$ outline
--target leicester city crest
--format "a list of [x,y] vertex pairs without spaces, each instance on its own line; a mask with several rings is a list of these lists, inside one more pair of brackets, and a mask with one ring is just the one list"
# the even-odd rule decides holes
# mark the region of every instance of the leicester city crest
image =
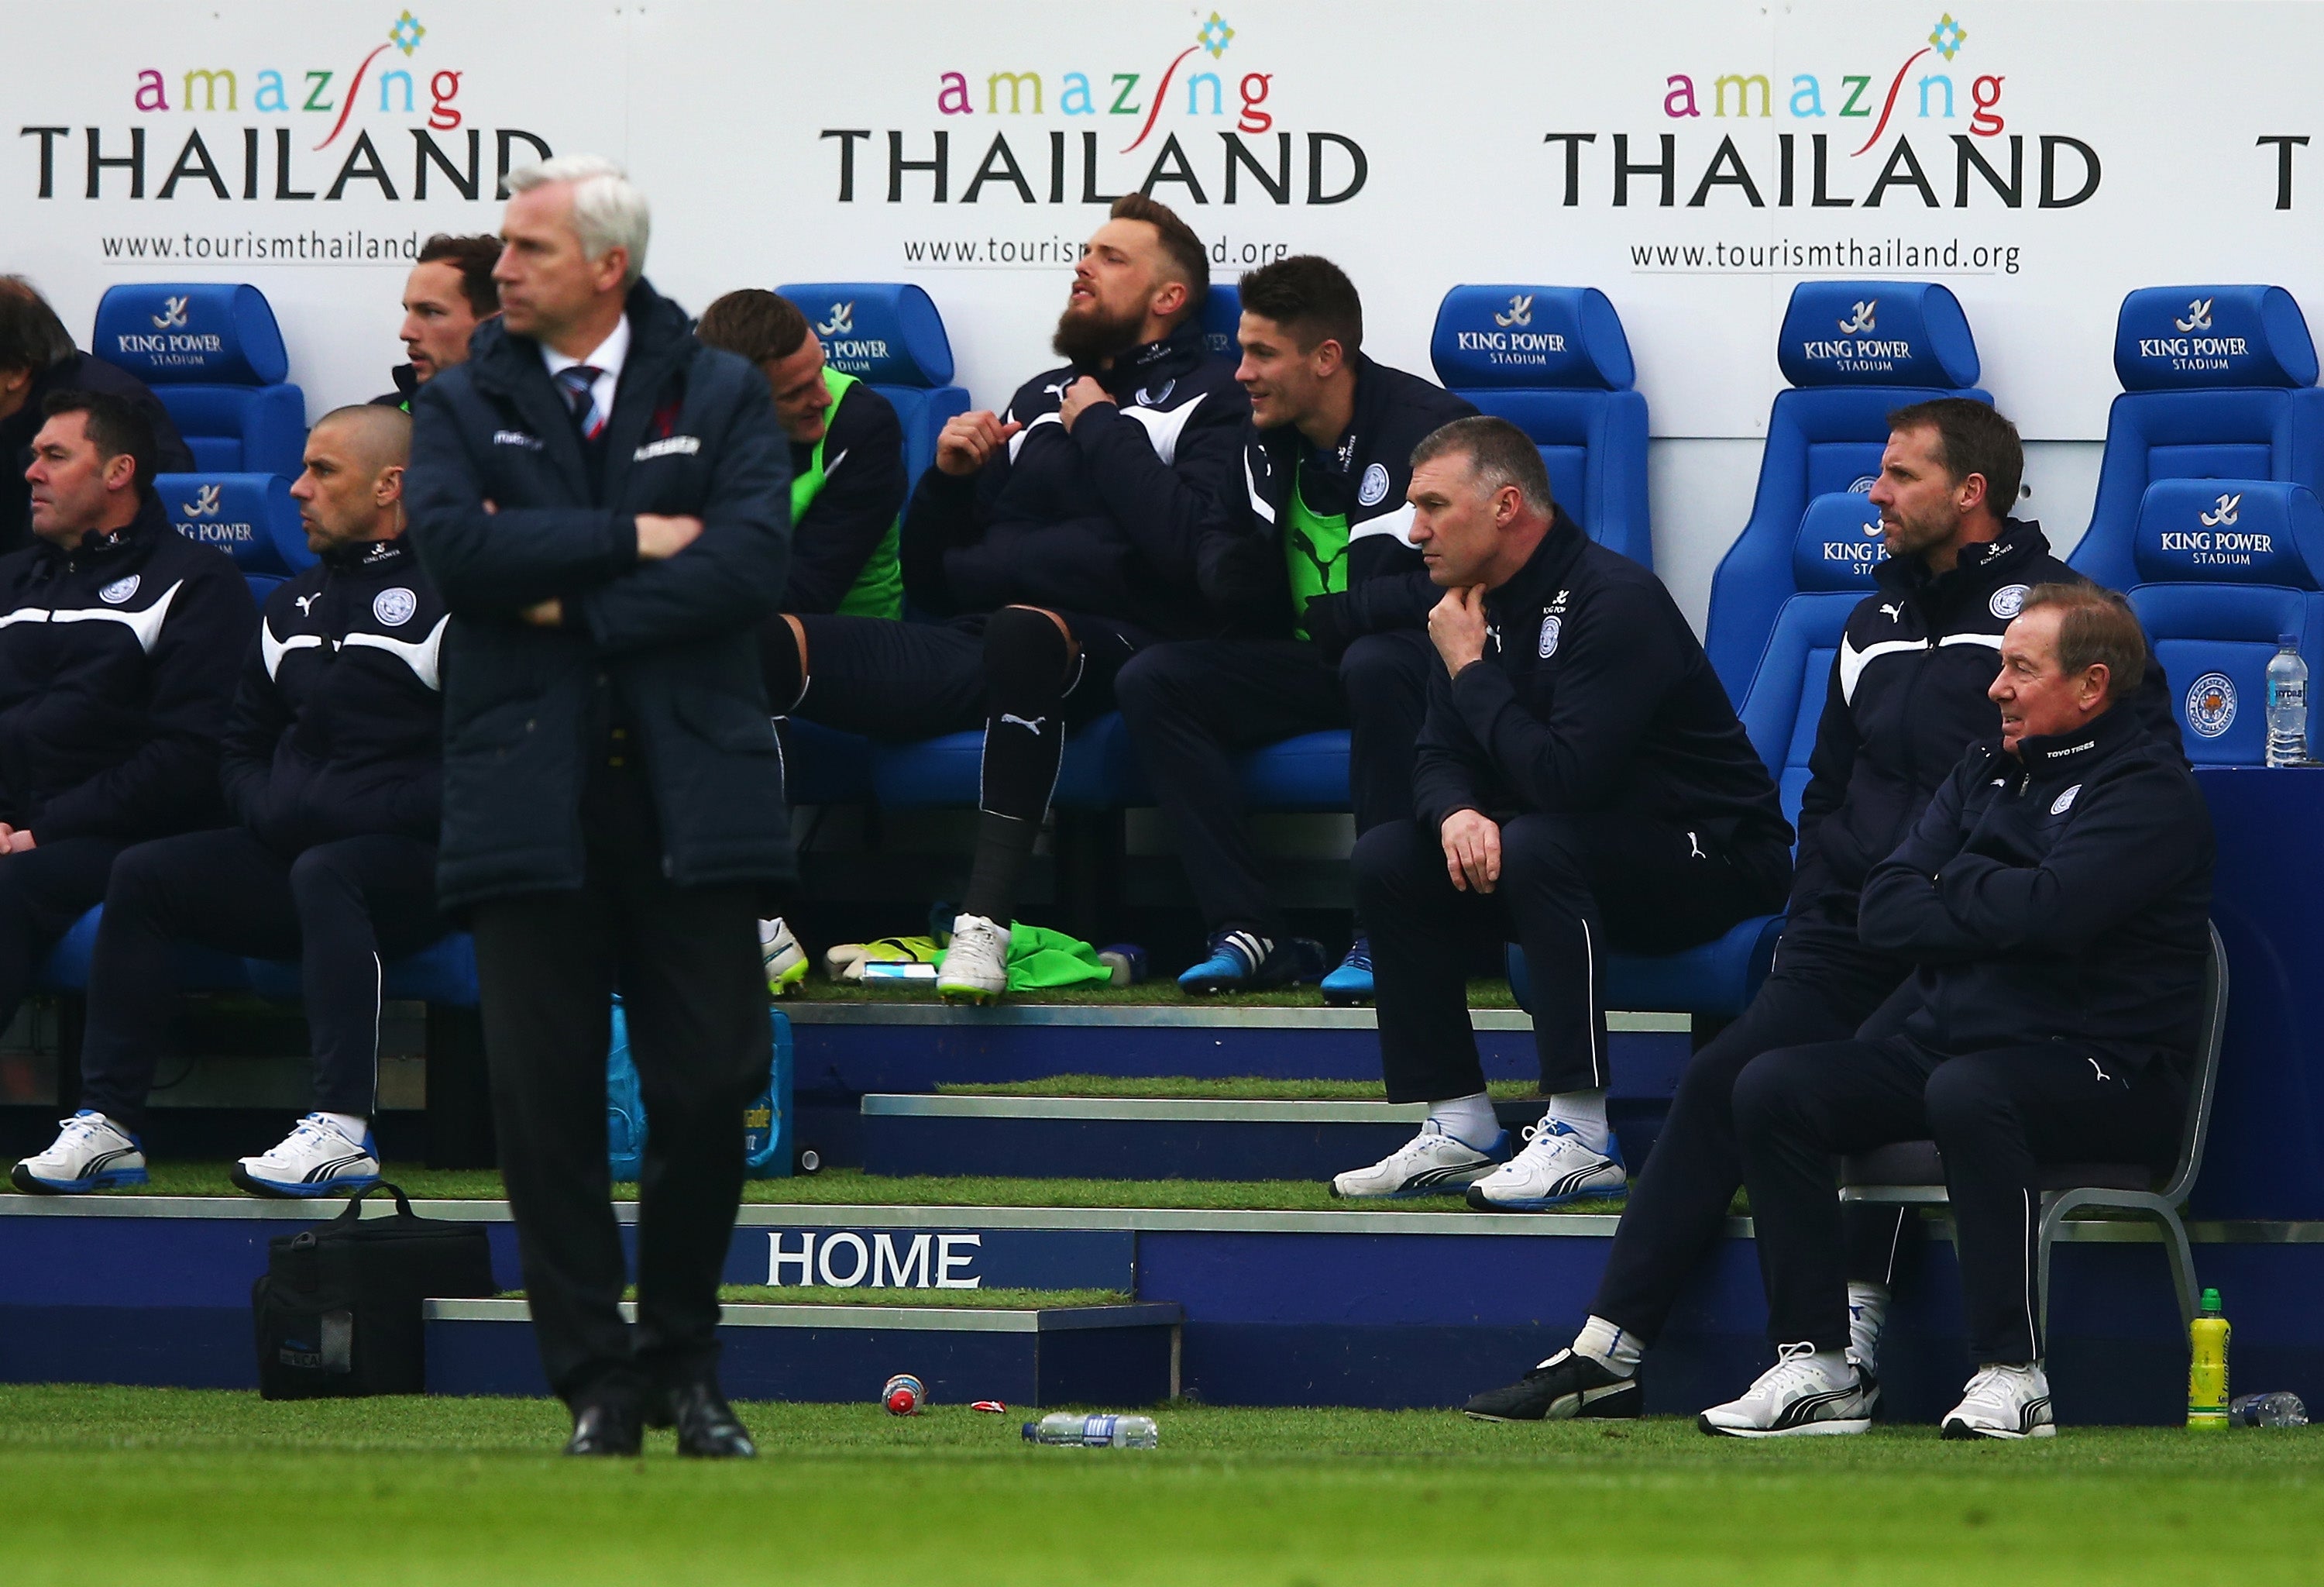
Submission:
[[2236,691],[2231,679],[2222,672],[2209,672],[2192,681],[2185,698],[2185,715],[2189,727],[2199,736],[2212,740],[2225,734],[2232,724],[2236,712]]

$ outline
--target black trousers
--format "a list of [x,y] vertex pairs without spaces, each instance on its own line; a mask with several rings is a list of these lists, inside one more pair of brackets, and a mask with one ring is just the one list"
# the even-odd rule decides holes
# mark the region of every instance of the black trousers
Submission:
[[1775,1049],[1751,1061],[1734,1087],[1735,1122],[1770,1309],[1769,1337],[1779,1343],[1805,1340],[1826,1351],[1843,1348],[1849,1339],[1835,1157],[1899,1140],[1934,1140],[1943,1156],[1972,1355],[1978,1363],[2026,1363],[2041,1358],[2035,1251],[2040,1210],[2037,1168],[2043,1162],[2166,1163],[2175,1150],[2184,1116],[2184,1082],[2158,1063],[2134,1073],[2112,1057],[2068,1041],[1947,1056],[1899,1034],[1879,1041],[1840,1041]]
[[1781,853],[1738,865],[1709,837],[1616,811],[1570,816],[1524,815],[1501,824],[1501,879],[1490,894],[1453,888],[1438,834],[1410,819],[1383,823],[1359,839],[1354,854],[1357,895],[1370,931],[1384,1071],[1391,1102],[1435,1101],[1486,1089],[1468,1013],[1464,973],[1480,937],[1517,941],[1526,953],[1544,1091],[1554,1093],[1600,1087],[1608,1083],[1603,982],[1608,952],[1668,953],[1708,940],[1747,917],[1781,907],[1782,897],[1751,877],[1784,873]]
[[[1683,1075],[1650,1158],[1635,1177],[1591,1312],[1649,1342],[1659,1338],[1680,1291],[1720,1236],[1743,1173],[1736,1140],[1732,1100],[1737,1077],[1754,1058],[1774,1048],[1849,1038],[1907,980],[1909,964],[1863,947],[1858,939],[1853,893],[1831,896],[1809,903],[1787,921],[1769,976],[1745,1011],[1694,1055]],[[1892,1282],[1894,1259],[1904,1226],[1905,1208],[1850,1205],[1844,1212],[1848,1278]]]
[[113,862],[125,845],[110,838],[85,837],[39,844],[29,851],[0,856],[0,1029],[11,1021],[59,942],[86,911],[103,902]]
[[[487,900],[473,911],[496,1130],[538,1343],[549,1385],[570,1404],[715,1375],[719,1284],[744,1176],[743,1110],[769,1073],[770,1020],[754,927],[761,900],[749,884],[680,889],[663,877],[661,840],[642,769],[595,771],[581,801],[587,872],[581,890]],[[638,1232],[639,1323],[632,1333],[617,1312],[625,1276],[620,1232],[611,1204],[605,1108],[610,999],[620,992],[650,1127],[641,1175]]]
[[935,625],[841,615],[799,617],[808,644],[804,693],[781,619],[770,623],[762,640],[770,699],[797,699],[790,713],[831,727],[890,742],[908,742],[982,726],[986,734],[981,808],[1037,824],[1044,818],[1061,761],[1065,733],[1112,708],[1114,676],[1149,637],[1118,620],[1061,613],[1077,651],[1069,651],[1055,623],[1030,608],[1005,608],[1001,612]]
[[1189,641],[1157,645],[1139,653],[1122,669],[1114,688],[1210,930],[1247,927],[1268,937],[1281,934],[1282,918],[1266,887],[1235,770],[1235,754],[1294,734],[1340,727],[1351,729],[1350,785],[1357,834],[1410,814],[1415,742],[1425,707],[1429,669],[1437,660],[1425,630],[1404,630],[1357,638],[1335,665],[1311,643],[1297,640]]
[[322,1111],[366,1115],[374,1112],[383,962],[425,947],[449,929],[435,906],[435,844],[402,835],[364,835],[320,844],[288,858],[239,826],[156,840],[124,849],[115,863],[93,958],[82,1063],[82,1104],[141,1129],[155,1066],[179,993],[176,945],[185,941],[243,956],[300,960],[303,1001],[312,1039],[314,1106]]

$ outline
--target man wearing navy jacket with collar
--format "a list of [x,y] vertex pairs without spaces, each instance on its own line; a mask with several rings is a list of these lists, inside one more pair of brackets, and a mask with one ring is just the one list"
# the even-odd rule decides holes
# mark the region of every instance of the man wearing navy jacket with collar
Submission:
[[844,730],[904,743],[982,726],[980,826],[972,871],[936,983],[945,998],[991,1002],[1004,994],[1016,881],[1038,836],[1061,765],[1066,732],[1111,706],[1116,675],[1131,655],[1156,641],[1218,632],[1221,567],[1247,532],[1241,450],[1248,403],[1229,364],[1208,355],[1198,316],[1210,278],[1204,245],[1177,215],[1152,198],[1133,193],[1118,199],[1079,260],[1053,345],[1069,362],[1021,385],[1003,413],[974,411],[950,420],[905,512],[899,552],[908,596],[942,623],[899,623],[866,617],[792,615],[767,629],[767,690],[776,709]]
[[[27,475],[34,544],[0,558],[0,1020],[10,1020],[57,941],[103,897],[115,856],[132,843],[217,824],[226,815],[217,788],[220,740],[255,616],[249,588],[227,555],[177,533],[152,487],[156,442],[141,406],[109,392],[62,391],[48,396]],[[125,1143],[91,1141],[86,1117],[67,1120],[58,1143],[69,1149],[66,1179],[105,1171],[103,1154],[125,1149]]]
[[[1289,938],[1262,876],[1233,765],[1233,752],[1313,730],[1351,727],[1350,787],[1358,835],[1410,812],[1414,751],[1434,657],[1426,637],[1427,613],[1440,596],[1406,534],[1413,515],[1406,498],[1413,448],[1432,431],[1476,410],[1443,388],[1362,355],[1362,304],[1351,281],[1329,259],[1298,254],[1242,277],[1240,381],[1252,401],[1244,457],[1250,510],[1272,533],[1254,533],[1237,546],[1241,587],[1222,597],[1249,635],[1154,646],[1126,666],[1116,689],[1204,916],[1211,953],[1178,979],[1194,994],[1259,989],[1323,973]],[[1362,1001],[1373,993],[1369,946],[1359,918],[1356,941],[1341,966],[1323,978],[1327,1001]]]
[[1901,846],[1873,870],[1863,889],[1858,926],[1867,946],[1914,963],[1915,1006],[1895,1035],[1779,1048],[1755,1058],[1734,1084],[1735,1122],[1779,1359],[1741,1398],[1702,1413],[1704,1432],[1748,1436],[1863,1431],[1870,1411],[1859,1367],[1844,1354],[1850,1338],[1834,1159],[1895,1141],[1933,1140],[1943,1158],[1975,1375],[1942,1426],[1946,1437],[2040,1438],[2054,1431],[2039,1335],[2034,1232],[2040,1217],[2040,1163],[2168,1163],[2178,1145],[2202,1009],[2214,846],[2206,805],[2176,743],[2159,738],[2132,705],[2146,665],[2147,641],[2121,595],[2080,581],[2035,586],[2005,634],[1990,697],[2000,708],[1999,735],[1970,746]]
[[17,1183],[52,1193],[128,1181],[144,1167],[142,1151],[115,1156],[92,1173],[91,1152],[135,1141],[177,995],[177,945],[186,941],[238,955],[301,961],[304,1009],[313,1038],[314,1106],[273,1149],[235,1164],[232,1179],[254,1195],[297,1197],[337,1194],[375,1182],[381,1171],[368,1121],[375,1110],[382,961],[421,949],[447,929],[436,909],[434,874],[442,778],[438,652],[447,621],[441,603],[403,540],[402,490],[411,421],[401,411],[375,405],[338,410],[318,421],[306,441],[304,472],[291,488],[317,564],[272,592],[248,653],[226,737],[221,777],[235,826],[139,844],[115,861],[92,964],[82,1064],[84,1109],[107,1123],[69,1130],[51,1151],[19,1166]]
[[[438,877],[445,905],[473,920],[500,1154],[518,1230],[532,1321],[549,1384],[574,1412],[571,1454],[635,1455],[645,1420],[675,1421],[682,1454],[744,1457],[756,1451],[717,1387],[717,1287],[744,1176],[743,1108],[768,1075],[770,1029],[755,921],[779,913],[781,890],[795,875],[777,746],[761,682],[756,630],[779,602],[788,559],[788,458],[763,378],[746,361],[696,341],[684,311],[641,279],[650,221],[645,198],[608,160],[568,155],[510,174],[499,321],[478,328],[469,361],[428,382],[417,398],[411,488],[412,538],[453,616],[446,641],[445,812]],[[622,1318],[624,1253],[610,1199],[604,1081],[611,997],[621,993],[652,1130],[640,1186],[637,1326]]]
[[[1379,1163],[1334,1178],[1339,1195],[1386,1198],[1462,1187],[1480,1209],[1529,1210],[1625,1190],[1628,1177],[1606,1114],[1607,1056],[1602,985],[1609,952],[1668,953],[1711,939],[1742,919],[1779,907],[1791,876],[1790,834],[1774,786],[1691,629],[1653,573],[1593,541],[1554,501],[1538,448],[1511,423],[1485,417],[1458,420],[1422,443],[1412,465],[1413,536],[1443,595],[1428,619],[1439,659],[1416,761],[1413,820],[1383,823],[1356,844],[1358,898],[1372,931],[1382,1056],[1389,1100],[1431,1104],[1420,1134]],[[1548,1108],[1527,1146],[1506,1164],[1468,1018],[1465,973],[1482,941],[1521,943],[1533,977],[1535,1029]]]

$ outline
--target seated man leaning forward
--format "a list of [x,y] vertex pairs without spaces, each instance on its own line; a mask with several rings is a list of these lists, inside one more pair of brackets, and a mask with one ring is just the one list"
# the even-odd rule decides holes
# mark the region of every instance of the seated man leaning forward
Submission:
[[2032,1231],[2040,1215],[2039,1165],[2063,1162],[2168,1164],[2179,1143],[2203,998],[2214,845],[2204,799],[2175,746],[2156,736],[2133,706],[2148,650],[2138,623],[2119,595],[2081,582],[2037,586],[2006,633],[1991,696],[2001,707],[2000,739],[1972,745],[1903,844],[1868,876],[1859,909],[1865,943],[1914,962],[1917,1005],[1895,1036],[1776,1048],[1748,1064],[1734,1086],[1734,1117],[1779,1361],[1738,1398],[1702,1413],[1704,1432],[1745,1436],[1861,1432],[1870,1424],[1865,1382],[1845,1353],[1850,1333],[1834,1158],[1893,1142],[1933,1140],[1943,1158],[1975,1376],[1942,1425],[1945,1436],[2013,1439],[2052,1434]]
[[1248,527],[1241,443],[1249,403],[1228,362],[1208,355],[1198,314],[1208,286],[1208,257],[1198,236],[1168,208],[1134,193],[1116,201],[1078,262],[1053,345],[1069,362],[1021,385],[1003,415],[973,411],[948,420],[906,510],[899,547],[904,580],[916,604],[945,622],[906,624],[855,616],[779,614],[762,626],[761,642],[769,701],[776,710],[892,742],[982,728],[979,830],[972,869],[936,984],[943,997],[991,1002],[1005,992],[1016,881],[1031,853],[1060,770],[1066,731],[1111,707],[1116,674],[1131,655],[1157,639],[1198,637],[1217,628],[1201,568]]
[[277,1146],[233,1165],[233,1182],[255,1195],[300,1197],[340,1194],[377,1181],[381,1167],[369,1124],[376,1102],[382,961],[417,952],[448,929],[436,910],[434,878],[441,792],[442,710],[438,666],[446,610],[405,544],[402,484],[412,421],[400,411],[377,404],[337,410],[319,420],[306,441],[304,473],[291,487],[317,565],[273,590],[248,652],[226,736],[221,777],[236,825],[143,843],[123,852],[113,867],[91,968],[81,1110],[47,1152],[16,1165],[14,1181],[24,1190],[68,1194],[145,1179],[141,1131],[155,1067],[177,1006],[179,944],[193,943],[235,955],[301,962],[304,1010],[312,1036],[314,1106]]
[[[1416,449],[1409,494],[1416,514],[1411,533],[1443,596],[1428,621],[1440,660],[1416,759],[1414,819],[1384,823],[1358,840],[1354,858],[1357,897],[1372,934],[1382,1054],[1389,1100],[1431,1103],[1421,1133],[1382,1162],[1334,1178],[1342,1197],[1441,1193],[1465,1184],[1471,1206],[1522,1211],[1626,1191],[1626,1171],[1608,1122],[1604,976],[1609,952],[1668,953],[1711,939],[1746,918],[1781,908],[1791,875],[1790,835],[1773,784],[1688,624],[1653,573],[1596,543],[1554,502],[1538,449],[1505,420],[1471,417],[1443,427]],[[1486,941],[1520,943],[1529,967],[1546,1112],[1526,1149],[1507,1162],[1468,1020],[1464,975]]]

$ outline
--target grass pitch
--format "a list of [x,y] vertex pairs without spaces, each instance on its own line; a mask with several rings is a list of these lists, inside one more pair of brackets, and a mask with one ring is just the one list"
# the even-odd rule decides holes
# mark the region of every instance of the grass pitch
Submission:
[[634,1462],[555,1459],[565,1418],[549,1401],[406,1399],[267,1405],[250,1394],[67,1387],[0,1388],[0,1571],[25,1587],[105,1581],[246,1583],[327,1576],[345,1587],[380,1582],[813,1582],[820,1586],[1056,1582],[1333,1587],[1455,1579],[1467,1587],[1541,1582],[1832,1583],[2314,1582],[2324,1536],[2316,1431],[2070,1430],[2042,1445],[1944,1444],[1923,1428],[1757,1444],[1705,1439],[1682,1421],[1488,1427],[1443,1412],[1268,1411],[1164,1407],[1156,1452],[1050,1450],[1021,1445],[1018,1420],[942,1406],[916,1419],[890,1418],[872,1406],[742,1407],[765,1452],[758,1462],[710,1466],[676,1461],[665,1433]]

